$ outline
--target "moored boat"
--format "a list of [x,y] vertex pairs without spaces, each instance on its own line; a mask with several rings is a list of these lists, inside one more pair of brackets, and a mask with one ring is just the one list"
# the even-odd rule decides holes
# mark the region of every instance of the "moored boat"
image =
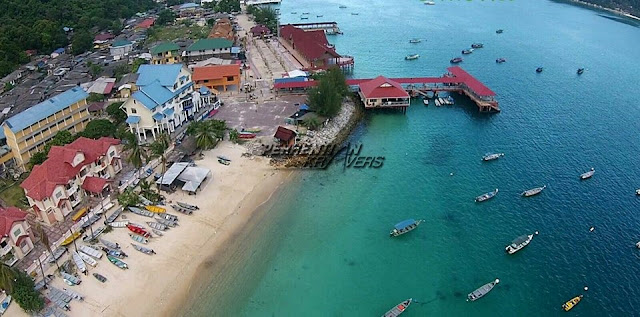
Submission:
[[129,235],[131,238],[133,240],[140,243],[146,244],[148,243],[148,239],[142,236],[135,234],[130,233]]
[[583,297],[583,295],[578,295],[580,296],[577,296],[564,303],[562,306],[563,309],[568,312],[569,311],[573,308],[580,302]]
[[595,173],[595,169],[593,168],[591,168],[591,170],[580,175],[580,179],[584,180],[587,179],[591,178],[594,174]]
[[496,63],[502,63],[506,62],[506,59],[504,58],[497,58],[496,61]]
[[166,213],[162,213],[164,214],[158,214],[158,216],[164,219],[172,221],[178,221],[178,217],[172,214]]
[[474,49],[464,49],[466,50],[462,50],[461,53],[464,54],[469,54],[473,53]]
[[546,185],[545,185],[541,187],[538,187],[524,191],[521,195],[525,197],[528,197],[536,195],[543,191],[546,187]]
[[54,261],[60,258],[67,250],[67,248],[61,247],[57,247],[53,252],[47,259],[48,262],[50,263],[54,263]]
[[162,218],[156,218],[156,221],[159,223],[163,224],[168,227],[176,227],[178,222],[170,220]]
[[414,60],[419,58],[421,56],[418,54],[413,54],[405,56],[405,60]]
[[452,59],[451,58],[450,63],[452,63],[454,64],[462,62],[464,60],[460,57],[456,57]]
[[111,223],[115,221],[118,216],[122,213],[123,209],[124,208],[120,207],[110,215],[109,215],[105,221],[107,223]]
[[81,236],[81,233],[79,232],[74,232],[73,234],[68,237],[59,245],[64,246],[71,244],[75,239],[76,239]]
[[492,198],[498,193],[498,189],[496,188],[494,191],[486,193],[476,197],[475,200],[477,202],[482,202],[488,200]]
[[409,43],[419,43],[423,40],[419,39],[413,39],[409,40]]
[[256,134],[250,133],[244,134],[240,133],[238,136],[238,138],[243,139],[248,139],[255,138],[256,136]]
[[495,160],[505,155],[503,154],[505,153],[489,153],[491,154],[487,154],[481,159],[484,161],[488,161]]
[[163,224],[156,222],[147,222],[147,225],[153,229],[164,231],[167,230],[167,226]]
[[428,99],[424,99],[423,102],[425,106],[428,106],[429,104],[429,100]]
[[494,287],[496,285],[499,283],[499,279],[495,279],[495,280],[480,287],[474,291],[468,294],[467,301],[474,301],[480,298],[481,298],[490,292]]
[[530,235],[524,235],[520,236],[513,240],[510,244],[505,247],[505,251],[509,254],[513,254],[518,251],[527,246],[531,241],[534,236],[533,234],[528,234]]
[[87,264],[93,267],[94,267],[98,264],[96,260],[91,257],[87,254],[81,251],[78,251],[78,254],[83,261]]
[[398,304],[392,308],[383,315],[383,317],[394,317],[398,316],[404,312],[410,305],[412,302],[412,298],[410,298]]
[[[198,206],[185,203],[179,201],[175,203],[181,207],[194,210],[198,210],[199,208]],[[230,161],[229,159],[224,158],[225,160],[229,160]],[[219,157],[217,158],[221,158],[223,157]]]
[[154,250],[152,249],[147,248],[137,245],[133,243],[130,244],[138,251],[149,255],[156,254]]
[[60,273],[66,283],[71,286],[75,285],[79,285],[82,282],[81,279],[73,275],[67,273],[63,271],[60,272]]
[[128,265],[124,262],[115,257],[111,256],[107,256],[108,260],[113,264],[119,268],[122,269],[128,269]]
[[433,1],[425,1],[424,4],[427,5],[434,5],[437,4]]
[[640,189],[636,189],[635,193],[636,191],[636,195],[640,195]]
[[541,73],[543,71],[543,67],[538,67],[536,70],[537,73]]
[[152,212],[135,207],[128,207],[131,212],[138,215],[149,217],[153,217],[155,215]]
[[483,43],[474,43],[470,46],[475,49],[476,48],[483,48]]
[[340,5],[339,8],[343,9],[348,7],[344,5]]
[[579,75],[583,73],[584,72],[584,68],[580,68],[577,70],[577,74]]
[[171,205],[172,208],[177,211],[181,213],[189,215],[193,213],[193,210],[181,207],[177,205]]
[[131,224],[130,224],[126,226],[130,231],[145,238],[149,238],[150,237],[150,233],[145,230],[144,228]]
[[152,205],[147,205],[149,206],[145,206],[145,209],[151,212],[156,213],[162,213],[166,212],[166,209],[161,207]]
[[395,237],[406,233],[415,229],[418,225],[424,221],[425,220],[420,220],[408,219],[399,223],[394,226],[394,229],[391,230],[390,235],[390,236]]
[[108,225],[114,228],[125,228],[129,223],[128,219],[123,221],[116,221],[108,223]]
[[152,229],[152,232],[158,236],[163,236],[163,233],[161,231],[154,229]]
[[503,29],[499,29],[497,30],[496,31],[497,34],[501,34],[505,31]]
[[93,233],[89,232],[84,238],[83,236],[83,241],[87,242],[95,239],[103,233],[106,228],[106,226],[102,226],[98,228],[94,230],[93,229]]
[[434,101],[436,107],[440,107],[441,105],[439,98],[435,98]]
[[103,283],[105,283],[107,280],[107,278],[102,275],[97,273],[93,273],[93,276],[99,281]]
[[71,252],[72,256],[72,259],[79,271],[84,273],[87,269],[85,264],[84,262],[78,253],[74,251]]
[[115,257],[123,259],[123,258],[127,257],[127,254],[120,250],[110,249],[106,247],[102,247],[102,250],[109,256]]

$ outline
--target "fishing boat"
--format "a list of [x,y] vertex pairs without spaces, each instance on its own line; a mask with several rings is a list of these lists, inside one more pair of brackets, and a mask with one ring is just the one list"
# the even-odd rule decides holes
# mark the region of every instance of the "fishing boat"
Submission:
[[47,259],[47,260],[49,263],[53,263],[63,255],[67,250],[66,248],[62,247],[57,247],[53,252]]
[[92,257],[97,259],[101,259],[103,255],[102,254],[100,251],[92,247],[84,245],[80,245],[79,247],[78,245],[78,249],[84,253]]
[[161,231],[154,229],[152,229],[152,232],[158,236],[163,236],[163,233]]
[[636,189],[636,195],[640,195],[640,189]]
[[108,260],[113,264],[119,268],[122,269],[128,269],[128,265],[124,262],[115,257],[111,256],[107,256]]
[[474,49],[464,49],[466,50],[462,50],[461,53],[464,54],[469,54],[473,53]]
[[489,153],[491,154],[487,154],[481,159],[484,161],[489,161],[498,159],[503,156],[504,156],[504,153]]
[[190,209],[195,211],[199,209],[199,207],[195,205],[191,205],[186,203],[180,202],[176,202],[176,204],[184,208]]
[[[138,197],[139,197],[142,204],[143,205],[151,205],[153,204],[150,200],[146,198],[142,195],[138,195]],[[149,174],[151,174],[150,172]]]
[[97,273],[93,273],[93,276],[99,281],[103,283],[105,283],[107,280],[107,278],[102,275]]
[[478,48],[483,48],[483,43],[474,43],[470,46],[475,49]]
[[323,17],[323,15],[318,15],[315,17]]
[[120,258],[122,259],[128,256],[127,254],[120,250],[110,249],[106,247],[102,247],[102,250],[109,256]]
[[383,317],[394,317],[398,316],[404,312],[410,305],[412,302],[412,298],[410,298],[398,304],[392,308],[383,315]]
[[496,285],[499,283],[499,279],[495,279],[497,280],[491,282],[484,285],[472,292],[468,294],[467,301],[475,301],[489,293],[494,287]]
[[166,213],[162,213],[164,214],[158,214],[158,216],[164,219],[169,220],[174,222],[178,221],[178,217],[172,214]]
[[118,216],[122,213],[123,209],[122,207],[121,207],[117,209],[113,214],[109,215],[105,221],[107,223],[111,223],[115,221]]
[[4,314],[8,308],[11,303],[12,299],[11,295],[7,295],[0,303],[0,315]]
[[518,251],[527,246],[531,241],[534,236],[533,234],[528,234],[530,235],[524,235],[520,236],[513,240],[510,244],[506,246],[505,251],[509,254],[513,254]]
[[149,211],[134,207],[128,207],[131,212],[138,215],[149,217],[153,217],[154,215],[155,214]]
[[156,254],[156,252],[152,249],[146,248],[133,243],[130,244],[135,248],[133,249],[135,249],[140,252],[150,255]]
[[594,174],[595,173],[595,169],[593,168],[591,168],[591,170],[580,175],[580,179],[583,180],[591,178]]
[[166,212],[166,209],[161,207],[152,205],[147,205],[149,206],[145,206],[145,209],[151,212],[156,213],[162,213]]
[[390,235],[390,236],[394,237],[399,236],[415,229],[418,225],[424,221],[425,220],[419,220],[417,221],[413,219],[408,219],[399,223],[394,226],[394,229],[391,230]]
[[87,269],[85,264],[84,262],[78,253],[74,251],[71,252],[72,256],[72,259],[78,270],[84,273]]
[[104,239],[99,239],[100,242],[107,247],[113,249],[120,249],[119,245],[116,243],[114,243]]
[[424,4],[427,5],[434,5],[437,4],[433,1],[425,1]]
[[291,12],[291,14],[297,14],[297,12]]
[[543,71],[543,67],[538,67],[536,70],[537,73],[541,73]]
[[423,41],[420,39],[413,39],[409,40],[409,43],[420,43]]
[[133,240],[140,243],[147,244],[149,242],[148,239],[142,236],[135,234],[130,233],[129,235],[131,238]]
[[455,64],[462,62],[464,60],[460,57],[456,57],[452,59],[451,58],[450,63]]
[[424,99],[423,102],[425,106],[428,106],[429,104],[429,100],[428,99]]
[[156,222],[145,222],[153,229],[155,229],[163,231],[167,230],[167,226],[163,224]]
[[172,208],[177,211],[181,213],[189,215],[193,213],[193,210],[181,207],[177,205],[171,205]]
[[64,246],[71,244],[75,239],[76,239],[81,236],[81,233],[79,232],[75,232],[70,236],[68,237],[59,245]]
[[302,15],[309,15],[309,12],[303,12]]
[[483,202],[492,198],[498,193],[498,189],[496,188],[494,191],[486,193],[476,197],[475,200],[477,202]]
[[241,132],[238,136],[238,138],[243,139],[251,139],[256,137],[256,134],[252,133],[242,134]]
[[100,219],[102,218],[101,213],[96,213],[89,216],[85,216],[84,221],[81,226],[84,229],[88,228],[90,226]]
[[[252,127],[254,128],[246,128],[242,129],[242,131],[240,132],[243,132],[258,133],[262,131],[262,129],[257,127]],[[220,159],[220,156],[219,157]]]
[[351,15],[359,15],[359,13],[352,12]]
[[218,159],[218,162],[223,165],[228,165],[226,166],[230,165],[230,161],[222,160],[223,159]]
[[80,209],[77,213],[72,216],[72,221],[77,221],[83,217],[86,213],[88,209],[89,208],[85,208],[87,207]]
[[130,224],[126,226],[129,230],[137,235],[143,236],[144,238],[148,238],[150,237],[150,233],[145,230],[144,228]]
[[300,20],[306,20],[309,18],[305,16],[304,16],[300,18],[302,19]]
[[81,251],[78,251],[78,254],[83,261],[87,264],[93,267],[94,267],[98,264],[96,260],[91,257],[87,254]]
[[69,290],[65,288],[63,288],[63,292],[74,299],[78,300],[79,301],[84,301],[84,296],[83,296],[80,294],[71,290]]
[[129,223],[129,221],[127,220],[123,221],[116,221],[109,223],[109,227],[110,226],[114,228],[125,228]]
[[439,98],[435,98],[434,101],[436,107],[440,107],[441,105]]
[[177,225],[178,224],[174,221],[169,220],[162,218],[158,218],[155,220],[159,223],[164,225],[168,227],[176,227]]
[[65,282],[66,283],[71,286],[81,284],[81,279],[73,275],[67,273],[63,271],[60,271],[62,277]]
[[84,238],[83,236],[83,241],[88,242],[95,239],[103,233],[106,228],[106,226],[102,226],[98,228],[94,230],[93,229],[93,233],[89,232]]
[[504,58],[497,58],[496,60],[496,64],[497,62],[498,64],[506,62],[506,59]]
[[546,185],[545,185],[541,187],[538,187],[524,191],[521,195],[525,197],[528,197],[536,195],[543,191],[546,187]]
[[502,34],[504,30],[503,29],[499,29],[497,30],[496,31],[497,34]]
[[344,5],[340,5],[339,8],[343,9],[348,7]]
[[405,56],[405,60],[414,60],[419,58],[421,56],[418,54],[413,54]]
[[571,299],[562,305],[562,308],[566,311],[568,312],[569,311],[573,308],[580,302],[583,297],[583,295],[579,295]]
[[580,68],[577,70],[577,74],[580,75],[584,72],[584,68]]

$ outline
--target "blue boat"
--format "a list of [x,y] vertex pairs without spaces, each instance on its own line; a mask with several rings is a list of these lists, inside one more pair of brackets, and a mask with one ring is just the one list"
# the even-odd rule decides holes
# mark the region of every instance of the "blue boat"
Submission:
[[415,229],[420,223],[424,221],[425,220],[419,220],[417,221],[413,219],[407,219],[395,225],[393,230],[390,232],[390,236],[394,237],[397,236],[404,234]]
[[492,198],[498,193],[498,189],[496,188],[494,191],[486,193],[476,197],[475,200],[477,202],[482,202]]

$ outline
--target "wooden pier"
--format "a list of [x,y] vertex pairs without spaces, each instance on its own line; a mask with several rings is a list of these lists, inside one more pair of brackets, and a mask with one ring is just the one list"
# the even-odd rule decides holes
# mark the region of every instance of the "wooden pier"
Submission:
[[310,30],[323,30],[327,35],[331,35],[342,34],[336,22],[312,22],[308,23],[304,23],[290,24],[293,26],[305,30],[305,31]]

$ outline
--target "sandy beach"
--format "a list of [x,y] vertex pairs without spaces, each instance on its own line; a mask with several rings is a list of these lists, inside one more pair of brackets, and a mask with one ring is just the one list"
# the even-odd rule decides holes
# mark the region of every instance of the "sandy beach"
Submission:
[[[180,201],[200,206],[200,210],[189,216],[180,214],[168,207],[169,212],[179,216],[179,226],[164,231],[164,236],[151,238],[146,247],[155,249],[156,255],[147,255],[134,250],[126,228],[117,228],[101,237],[110,241],[119,243],[128,257],[123,260],[129,265],[129,270],[122,270],[111,264],[104,256],[95,268],[89,267],[89,276],[80,275],[83,281],[79,286],[67,286],[61,278],[56,278],[51,284],[58,289],[68,288],[85,296],[84,302],[72,301],[69,316],[176,316],[173,312],[187,299],[193,281],[198,279],[196,273],[199,267],[206,266],[209,259],[215,259],[218,252],[224,249],[226,241],[243,230],[244,226],[292,172],[278,171],[269,166],[268,159],[261,157],[240,157],[245,151],[245,147],[222,141],[215,149],[204,152],[204,158],[194,161],[199,166],[209,168],[213,175],[197,195],[189,195],[179,190],[172,194],[165,194],[168,201]],[[123,214],[130,221],[145,225],[151,219],[128,212]],[[27,316],[14,302],[8,312],[8,316]],[[233,160],[230,166],[217,163],[216,155],[223,155]],[[108,280],[104,285],[90,275],[96,272],[104,275]]]

